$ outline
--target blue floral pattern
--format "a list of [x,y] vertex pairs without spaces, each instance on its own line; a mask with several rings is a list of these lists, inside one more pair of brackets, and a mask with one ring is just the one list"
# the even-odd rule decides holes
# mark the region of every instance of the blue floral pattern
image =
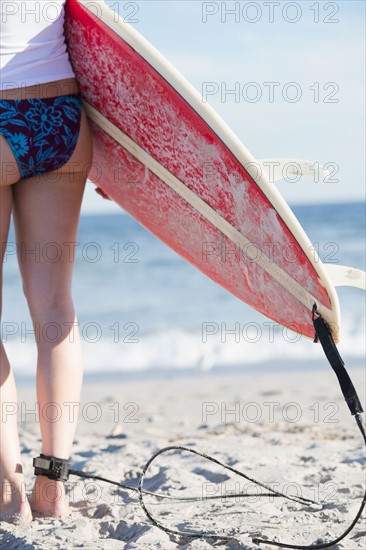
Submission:
[[48,106],[43,103],[40,103],[28,111],[25,116],[29,123],[29,124],[33,126],[35,132],[40,133],[44,136],[51,134],[56,134],[59,129],[62,125],[63,121],[62,112],[58,107],[58,109],[53,106]]
[[12,135],[11,136],[8,141],[13,151],[16,151],[17,155],[17,156],[21,157],[27,154],[29,150],[28,144],[28,140],[27,136],[21,133],[16,133]]
[[53,98],[21,100],[0,100],[0,132],[7,140],[17,161],[23,179],[58,169],[67,163],[75,149],[79,133],[82,107],[80,95],[72,95]]

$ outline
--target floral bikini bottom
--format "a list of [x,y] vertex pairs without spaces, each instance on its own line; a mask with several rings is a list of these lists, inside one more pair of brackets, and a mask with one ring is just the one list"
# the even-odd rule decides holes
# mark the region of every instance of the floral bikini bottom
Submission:
[[79,134],[82,108],[80,95],[67,95],[58,97],[42,99],[10,100],[0,100],[0,132],[6,139],[16,159],[23,180],[46,172],[59,169],[68,162],[73,153],[77,143]]

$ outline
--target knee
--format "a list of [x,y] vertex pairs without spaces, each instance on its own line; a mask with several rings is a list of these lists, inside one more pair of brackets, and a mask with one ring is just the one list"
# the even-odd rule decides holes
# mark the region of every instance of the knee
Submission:
[[26,295],[36,337],[37,345],[43,347],[52,348],[56,345],[59,345],[69,337],[70,331],[74,334],[76,319],[75,313],[71,297],[63,294],[43,292],[45,293],[31,293]]
[[48,290],[50,289],[34,288],[30,289],[23,285],[23,291],[25,295],[33,322],[37,322],[41,324],[50,323],[55,322],[53,323],[73,322],[75,315],[71,294],[60,289]]

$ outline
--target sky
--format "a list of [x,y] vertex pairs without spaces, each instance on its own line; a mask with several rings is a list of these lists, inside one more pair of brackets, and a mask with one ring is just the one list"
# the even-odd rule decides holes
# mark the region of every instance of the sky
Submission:
[[[365,6],[364,0],[320,1],[212,1],[183,0],[139,1],[107,0],[107,4],[145,37],[177,68],[211,105],[231,128],[255,158],[288,158],[312,160],[327,165],[331,172],[330,180],[315,182],[308,178],[303,178],[296,182],[282,181],[275,184],[289,204],[305,204],[325,202],[360,201],[365,199]],[[92,185],[88,184],[82,213],[102,213],[121,211],[116,205],[102,199],[95,193]]]

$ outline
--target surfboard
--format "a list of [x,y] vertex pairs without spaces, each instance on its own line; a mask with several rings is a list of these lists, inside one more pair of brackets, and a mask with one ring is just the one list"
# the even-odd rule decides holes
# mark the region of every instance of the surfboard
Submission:
[[[336,291],[326,268],[321,262],[299,222],[270,179],[265,167],[268,162],[256,160],[220,117],[169,61],[133,28],[114,13],[103,1],[67,0],[65,28],[71,60],[78,80],[93,134],[94,159],[89,178],[112,199],[150,231],[198,269],[238,298],[272,320],[309,338],[313,338],[312,309],[315,302],[319,312],[330,325],[336,342],[339,338],[340,310]],[[304,161],[297,172],[308,175],[310,164]],[[279,180],[281,163],[277,166],[273,180]]]

